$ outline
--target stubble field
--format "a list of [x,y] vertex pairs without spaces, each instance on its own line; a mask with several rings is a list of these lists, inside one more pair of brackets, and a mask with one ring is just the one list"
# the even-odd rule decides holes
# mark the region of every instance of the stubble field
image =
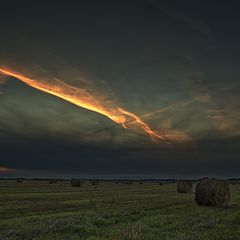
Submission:
[[62,181],[55,184],[50,184],[46,181],[26,181],[20,184],[13,180],[0,180],[0,240],[75,240],[79,239],[94,240],[207,240],[240,240],[240,185],[231,185],[231,204],[228,208],[205,207],[198,207],[194,201],[194,194],[176,194],[176,183],[171,183],[160,185],[156,183],[146,183],[142,184],[136,183],[129,185],[120,183],[106,182],[93,186],[88,183],[79,188],[70,187],[69,181]]

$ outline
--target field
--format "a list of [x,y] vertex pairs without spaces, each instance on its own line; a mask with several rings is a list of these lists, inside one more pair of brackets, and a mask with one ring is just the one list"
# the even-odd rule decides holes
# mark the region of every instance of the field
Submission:
[[78,239],[97,240],[165,240],[207,240],[211,239],[222,240],[240,240],[240,185],[231,185],[231,204],[228,208],[200,207],[195,204],[193,194],[176,194],[176,184],[172,183],[161,185],[150,183],[139,184],[135,183],[131,185],[110,183],[101,183],[97,186],[86,184],[80,188],[71,188],[68,181],[50,185],[47,181],[28,181],[21,183],[11,180],[0,180],[0,240],[74,240]]

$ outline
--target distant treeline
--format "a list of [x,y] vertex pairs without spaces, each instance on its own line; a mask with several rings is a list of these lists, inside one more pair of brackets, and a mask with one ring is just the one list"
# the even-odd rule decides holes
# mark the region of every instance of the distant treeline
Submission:
[[[127,178],[110,178],[112,179],[106,178],[77,178],[82,181],[99,182],[108,182],[123,183],[127,184],[136,182],[147,183],[160,183],[158,182],[167,183],[174,183],[178,181],[180,179],[170,178],[165,179],[161,178],[157,179],[157,178],[152,179],[150,178],[138,178],[140,179],[133,178],[135,179]],[[0,180],[14,180],[16,181],[21,179],[23,181],[52,181],[52,180],[60,182],[69,181],[71,181],[71,179],[55,178],[0,178]],[[223,180],[230,182],[231,183],[237,182],[240,182],[240,178],[228,178],[226,179]],[[199,181],[198,180],[200,179],[186,179],[193,182]]]

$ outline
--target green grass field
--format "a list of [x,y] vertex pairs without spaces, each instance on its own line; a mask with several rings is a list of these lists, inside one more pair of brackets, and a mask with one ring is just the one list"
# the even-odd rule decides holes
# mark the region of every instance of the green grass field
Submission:
[[86,184],[80,188],[71,188],[68,181],[50,185],[46,182],[36,181],[21,182],[1,180],[0,185],[0,240],[34,240],[74,240],[79,239],[98,240],[153,240],[157,239],[166,240],[207,240],[211,239],[222,240],[240,240],[240,185],[231,185],[231,204],[228,208],[200,207],[195,204],[193,194],[176,194],[176,184],[165,184],[161,186],[150,183],[128,185],[109,183],[100,183],[99,187]]

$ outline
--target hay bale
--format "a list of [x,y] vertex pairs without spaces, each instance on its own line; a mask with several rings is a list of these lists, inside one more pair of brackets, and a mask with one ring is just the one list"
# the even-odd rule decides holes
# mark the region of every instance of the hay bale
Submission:
[[134,183],[131,181],[124,180],[123,179],[122,184],[131,185]]
[[163,185],[163,183],[161,182],[159,182],[158,185]]
[[71,187],[81,187],[81,181],[78,179],[72,179],[70,183],[71,185]]
[[17,181],[17,183],[23,183],[23,179],[22,178],[18,178]]
[[91,180],[89,181],[92,186],[96,186],[99,185],[99,181],[97,180]]
[[187,180],[179,180],[177,183],[177,192],[180,193],[192,193],[192,185],[191,181]]
[[227,182],[220,180],[209,178],[207,179],[203,179],[197,184],[195,192],[195,200],[198,205],[209,206],[215,206],[220,207],[229,205],[230,199],[230,191]]
[[49,179],[49,184],[54,184],[58,183],[58,180],[54,179]]

